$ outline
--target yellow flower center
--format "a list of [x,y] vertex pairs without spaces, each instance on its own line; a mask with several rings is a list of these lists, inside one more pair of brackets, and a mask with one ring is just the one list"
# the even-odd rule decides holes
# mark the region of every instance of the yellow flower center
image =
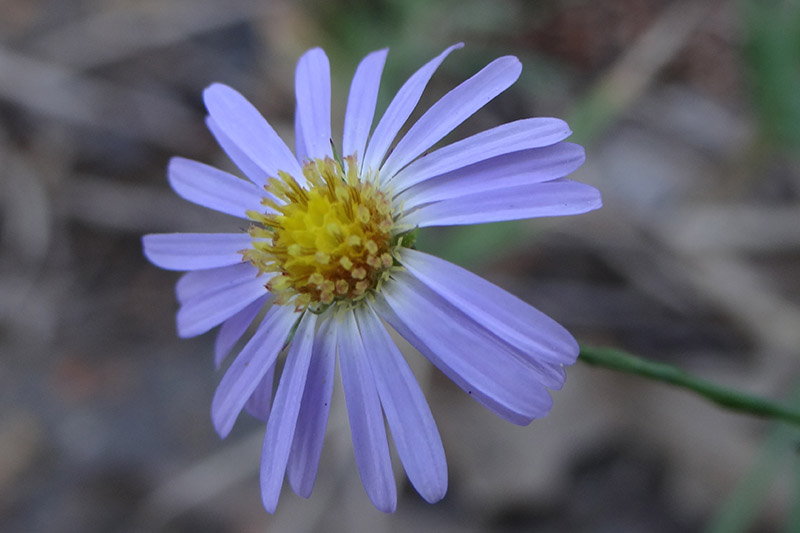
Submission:
[[391,252],[394,223],[390,201],[372,179],[359,179],[355,158],[347,158],[347,172],[342,163],[328,158],[306,163],[302,169],[307,185],[301,186],[291,175],[279,171],[279,178],[271,178],[265,188],[268,194],[261,203],[272,210],[264,214],[249,210],[248,217],[260,225],[253,225],[249,232],[253,240],[253,248],[243,252],[243,256],[262,272],[275,274],[266,286],[276,297],[279,304],[293,304],[298,308],[320,312],[335,302],[351,302],[359,300],[383,281],[394,261]]

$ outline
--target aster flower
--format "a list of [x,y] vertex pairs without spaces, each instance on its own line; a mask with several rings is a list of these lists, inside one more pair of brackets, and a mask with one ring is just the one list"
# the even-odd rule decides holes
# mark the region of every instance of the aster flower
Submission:
[[[368,496],[377,508],[388,513],[396,508],[396,491],[384,422],[384,415],[409,481],[427,502],[440,501],[447,489],[447,469],[441,438],[420,387],[386,328],[387,323],[479,403],[510,422],[523,425],[547,414],[552,404],[548,389],[560,389],[565,379],[564,366],[574,363],[579,349],[573,337],[556,322],[514,296],[456,265],[412,248],[416,228],[584,213],[602,205],[597,189],[563,178],[582,164],[585,154],[579,145],[561,142],[572,133],[563,121],[553,118],[530,118],[504,124],[426,153],[443,137],[517,80],[522,68],[516,57],[501,57],[442,97],[391,147],[435,70],[458,45],[452,46],[419,69],[402,86],[370,134],[387,49],[371,53],[358,65],[349,93],[341,145],[332,141],[329,61],[321,48],[303,54],[296,69],[295,153],[291,151],[257,110],[232,88],[214,83],[204,91],[208,128],[248,181],[187,158],[172,159],[167,178],[177,194],[194,203],[250,221],[248,230],[232,234],[156,234],[143,237],[145,255],[155,266],[188,272],[177,282],[179,336],[191,338],[221,324],[215,343],[215,362],[219,365],[263,309],[267,309],[260,324],[224,374],[212,402],[212,423],[224,438],[243,409],[266,422],[260,475],[264,508],[274,513],[285,476],[295,493],[308,498],[314,485],[329,411],[337,354],[358,470]],[[277,357],[286,348],[286,361],[273,393]]]

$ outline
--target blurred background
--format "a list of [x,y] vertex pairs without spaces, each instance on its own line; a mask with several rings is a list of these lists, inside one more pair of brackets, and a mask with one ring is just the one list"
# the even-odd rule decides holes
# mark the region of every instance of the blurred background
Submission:
[[276,516],[261,507],[257,476],[263,426],[243,415],[228,440],[218,440],[208,414],[219,373],[212,370],[213,335],[179,341],[174,330],[176,274],[156,269],[143,259],[139,237],[148,232],[225,231],[238,223],[183,201],[168,189],[164,171],[172,154],[232,168],[203,125],[202,89],[213,81],[226,82],[249,98],[292,146],[294,63],[306,48],[323,45],[332,61],[334,131],[341,131],[347,88],[359,59],[369,51],[390,46],[378,112],[413,71],[453,42],[467,42],[442,65],[422,99],[420,111],[498,55],[518,55],[525,66],[520,81],[460,127],[450,140],[517,118],[552,115],[567,119],[589,157],[575,177],[602,190],[605,208],[577,217],[422,232],[419,245],[479,273],[556,318],[584,343],[619,347],[653,360],[669,362],[719,383],[800,406],[800,3],[788,0],[547,0],[346,0],[291,2],[283,0],[1,0],[0,13],[0,530],[7,532],[493,531],[594,532],[782,531],[800,527],[797,456],[800,431],[726,412],[680,390],[577,363],[549,416],[521,429],[503,421],[473,402],[412,350],[406,350],[440,427],[449,462],[450,492],[439,505],[424,504],[397,470],[401,496],[395,516],[374,511],[358,481],[340,387],[336,391],[320,473],[310,501],[285,490]]

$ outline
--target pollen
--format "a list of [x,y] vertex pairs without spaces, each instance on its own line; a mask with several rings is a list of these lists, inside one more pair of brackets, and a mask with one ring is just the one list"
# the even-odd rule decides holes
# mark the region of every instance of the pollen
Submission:
[[262,203],[266,208],[264,212],[247,212],[253,223],[250,229],[254,247],[242,252],[243,256],[263,273],[272,274],[266,287],[277,296],[277,304],[292,304],[298,309],[321,311],[333,304],[358,301],[380,285],[393,265],[392,248],[394,221],[390,200],[373,179],[358,177],[356,160],[352,157],[337,161],[329,158],[310,161],[303,166],[303,184],[285,172],[278,172],[278,178],[271,178],[265,187],[267,193]]

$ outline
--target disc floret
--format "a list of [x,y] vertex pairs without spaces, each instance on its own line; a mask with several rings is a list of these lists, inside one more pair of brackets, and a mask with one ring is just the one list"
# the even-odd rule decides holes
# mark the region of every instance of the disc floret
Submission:
[[249,231],[254,247],[243,252],[244,258],[264,273],[273,274],[266,288],[276,295],[278,304],[294,304],[296,308],[320,311],[335,303],[346,303],[361,300],[369,291],[378,287],[393,264],[392,245],[394,222],[390,199],[370,176],[358,176],[356,158],[350,157],[340,162],[330,158],[310,160],[303,166],[304,186],[286,172],[279,172],[278,178],[271,178],[265,187],[267,194],[261,203],[267,208],[265,213],[250,211],[247,216],[254,222]]

